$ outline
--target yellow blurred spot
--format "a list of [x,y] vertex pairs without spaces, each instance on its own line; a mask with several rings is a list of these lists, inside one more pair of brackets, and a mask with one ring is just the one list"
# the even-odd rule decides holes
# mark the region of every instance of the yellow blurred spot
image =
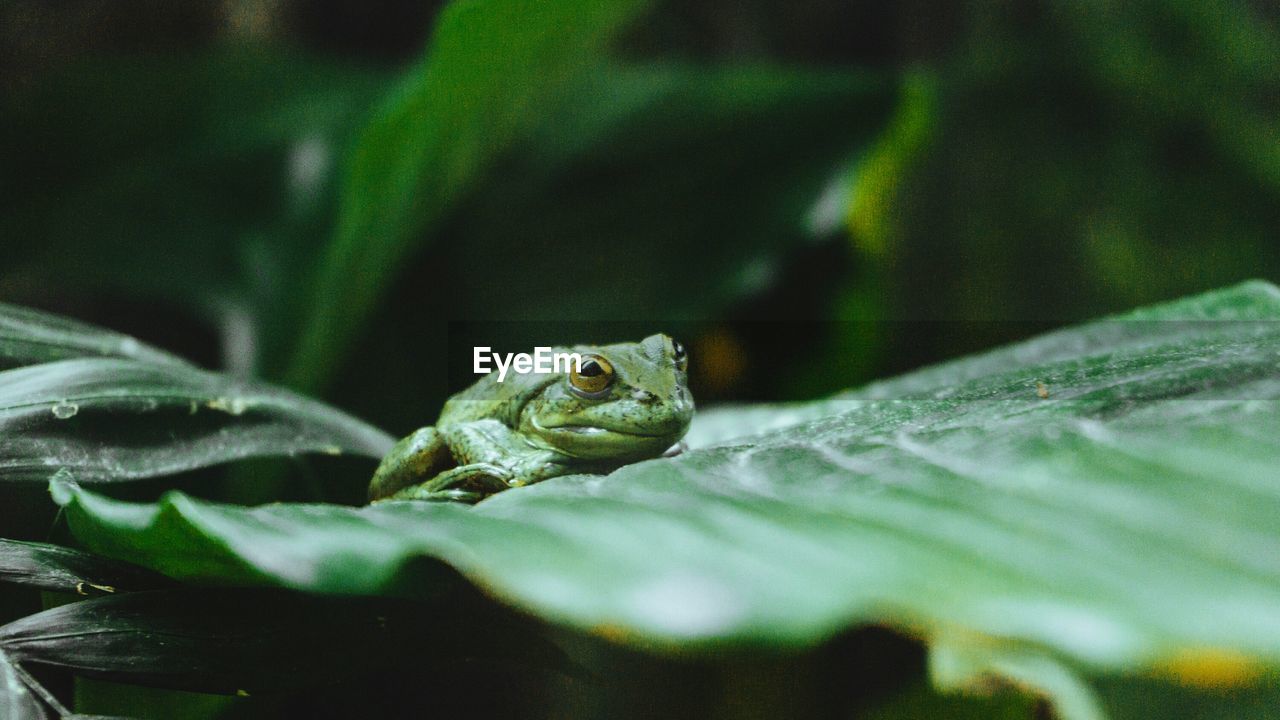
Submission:
[[618,643],[624,643],[631,635],[626,629],[620,626],[608,624],[596,625],[592,630],[592,634],[611,642]]
[[1261,676],[1263,669],[1257,661],[1237,651],[1211,648],[1184,650],[1157,666],[1158,672],[1171,676],[1181,684],[1200,689],[1231,689],[1251,684]]
[[219,397],[208,400],[205,404],[208,408],[220,411],[237,416],[243,414],[249,406],[248,401],[243,398],[237,398]]
[[231,34],[254,40],[265,40],[275,35],[281,24],[282,6],[281,0],[224,0],[223,4],[227,29]]
[[725,329],[721,328],[699,336],[695,339],[690,359],[696,375],[696,384],[714,394],[725,394],[740,382],[746,367],[744,348],[738,340]]
[[1036,393],[1039,398],[1044,399],[1048,399],[1050,395],[1048,387],[1045,383],[1037,381],[1036,386]]

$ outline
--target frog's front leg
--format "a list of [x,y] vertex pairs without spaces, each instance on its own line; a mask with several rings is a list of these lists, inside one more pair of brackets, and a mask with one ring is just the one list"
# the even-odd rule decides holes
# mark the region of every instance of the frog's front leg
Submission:
[[397,442],[380,463],[371,481],[368,494],[370,501],[386,499],[406,488],[414,486],[456,464],[442,434],[433,427],[424,427]]
[[[447,448],[451,467],[435,464],[441,471],[427,475],[422,474],[421,467],[431,467],[431,462],[404,462],[408,473],[419,472],[412,483],[396,483],[392,493],[376,496],[381,499],[452,500],[473,503],[509,487],[526,485],[561,473],[560,457],[554,452],[533,447],[497,420],[480,420],[432,430],[437,433],[430,447],[416,445],[406,448],[410,455],[438,451],[440,447]],[[381,467],[374,484],[386,488],[393,483],[378,484],[377,479],[384,474]]]
[[524,438],[499,421],[489,419],[462,423],[441,430],[460,467],[475,464],[495,466],[506,471],[503,479],[509,488],[523,486],[563,473],[562,464],[563,456],[553,451],[535,447],[527,442]]
[[382,500],[407,500],[455,501],[473,504],[492,494],[509,488],[507,478],[511,475],[506,469],[485,463],[473,463],[455,467],[444,471],[424,482],[403,488]]
[[435,427],[424,427],[399,441],[383,459],[372,478],[369,490],[369,501],[374,502],[391,499],[430,499],[476,501],[488,495],[506,488],[513,472],[493,464],[469,461],[466,456],[471,452],[461,447],[456,453],[452,446],[453,438]]

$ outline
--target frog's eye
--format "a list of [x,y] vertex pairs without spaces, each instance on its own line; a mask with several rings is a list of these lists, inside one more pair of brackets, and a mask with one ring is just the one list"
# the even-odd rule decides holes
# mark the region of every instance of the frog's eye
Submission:
[[679,370],[683,371],[687,370],[688,362],[688,356],[684,345],[672,337],[671,342],[673,355],[676,366]]
[[614,378],[614,371],[609,362],[602,357],[594,355],[584,355],[577,369],[571,367],[570,376],[570,384],[577,390],[587,394],[594,394],[602,392],[609,387]]

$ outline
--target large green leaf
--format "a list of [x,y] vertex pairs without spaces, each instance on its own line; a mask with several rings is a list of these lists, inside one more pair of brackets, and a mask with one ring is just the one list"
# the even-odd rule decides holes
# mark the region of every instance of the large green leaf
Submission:
[[812,406],[707,413],[723,442],[705,444],[715,433],[696,429],[701,447],[678,457],[634,464],[605,477],[573,476],[498,495],[476,506],[403,502],[363,508],[279,504],[249,509],[202,502],[173,492],[154,505],[117,502],[62,483],[53,488],[76,536],[94,550],[192,581],[278,585],[321,592],[372,594],[396,592],[418,556],[440,558],[498,597],[540,616],[640,645],[684,648],[747,644],[808,647],[853,624],[888,623],[935,642],[953,658],[951,681],[990,671],[1044,687],[1072,717],[1096,717],[1099,705],[1076,674],[1169,668],[1194,682],[1199,668],[1236,664],[1226,681],[1247,681],[1257,667],[1280,667],[1280,337],[1280,289],[1255,282],[1044,336],[1006,349],[929,369]]
[[427,56],[363,131],[346,172],[337,230],[318,269],[310,311],[289,375],[293,385],[314,387],[323,381],[388,282],[388,278],[415,245],[465,193],[522,129],[538,118],[543,105],[570,79],[594,61],[595,52],[622,26],[649,4],[646,0],[573,0],[551,3],[534,0],[460,0],[447,6],[438,19]]
[[[718,409],[700,414],[686,439],[694,446],[711,445],[734,437],[777,430],[872,402],[891,401],[919,404],[921,400],[948,400],[958,410],[969,410],[957,396],[964,384],[984,379],[995,383],[1003,377],[1019,377],[1038,393],[1040,382],[1051,398],[1062,399],[1057,375],[1077,365],[1081,371],[1093,366],[1095,373],[1106,373],[1110,353],[1123,351],[1137,358],[1195,342],[1213,349],[1213,340],[1223,334],[1250,337],[1250,333],[1268,334],[1280,316],[1280,300],[1273,285],[1255,281],[1236,287],[1134,311],[1123,316],[1053,332],[1023,342],[924,369],[843,393],[824,401]],[[1117,393],[1096,393],[1095,399],[1114,402],[1125,399]],[[1147,361],[1159,368],[1162,360],[1154,356]],[[1202,361],[1207,368],[1213,359],[1210,355]],[[1051,408],[1061,409],[1056,401]]]

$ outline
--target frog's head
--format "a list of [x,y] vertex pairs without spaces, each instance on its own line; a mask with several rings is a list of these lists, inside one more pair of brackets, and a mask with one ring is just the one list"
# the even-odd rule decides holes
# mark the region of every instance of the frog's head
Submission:
[[580,366],[556,378],[522,408],[519,423],[522,434],[566,455],[585,460],[631,460],[657,456],[679,441],[686,433],[695,407],[687,386],[687,357],[682,344],[665,335],[653,335],[640,342],[570,349],[581,356]]

